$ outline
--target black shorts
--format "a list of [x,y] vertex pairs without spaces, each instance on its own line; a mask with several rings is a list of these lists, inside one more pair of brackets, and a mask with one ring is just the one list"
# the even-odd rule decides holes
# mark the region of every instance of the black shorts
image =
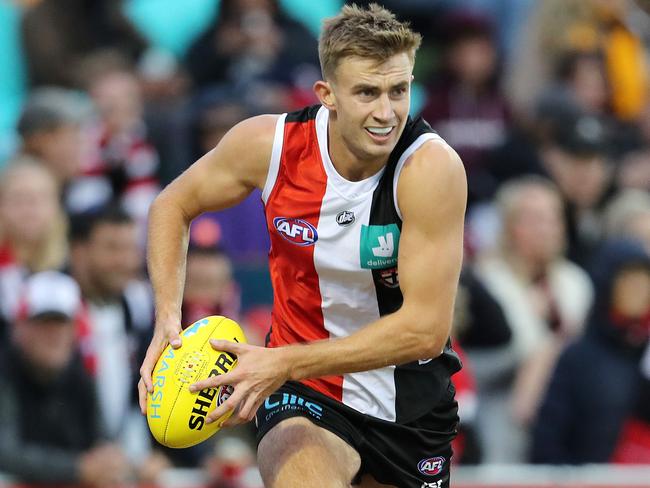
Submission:
[[361,467],[354,481],[358,483],[363,475],[370,474],[380,483],[393,485],[399,488],[448,488],[450,479],[451,443],[456,434],[458,421],[457,404],[454,398],[455,390],[451,381],[446,394],[431,412],[415,420],[401,424],[383,420],[361,413],[310,388],[295,382],[288,382],[269,397],[256,413],[257,437],[258,444],[269,430],[283,420],[294,417],[303,417],[332,432],[348,443],[361,455]]

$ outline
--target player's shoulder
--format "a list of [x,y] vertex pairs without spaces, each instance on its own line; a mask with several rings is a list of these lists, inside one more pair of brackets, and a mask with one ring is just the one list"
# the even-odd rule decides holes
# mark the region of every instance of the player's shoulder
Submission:
[[209,160],[218,165],[222,162],[229,167],[231,171],[248,184],[258,187],[265,181],[272,152],[277,124],[281,115],[266,114],[256,116],[243,120],[230,129],[215,148],[207,156]]
[[276,126],[281,115],[277,114],[264,114],[248,118],[240,122],[231,128],[226,137],[233,142],[238,142],[252,144],[263,142],[268,142],[272,143],[275,134]]
[[461,186],[466,186],[466,177],[464,167],[460,157],[454,149],[441,138],[432,138],[419,146],[408,159],[400,175],[400,186],[430,186],[445,188]]

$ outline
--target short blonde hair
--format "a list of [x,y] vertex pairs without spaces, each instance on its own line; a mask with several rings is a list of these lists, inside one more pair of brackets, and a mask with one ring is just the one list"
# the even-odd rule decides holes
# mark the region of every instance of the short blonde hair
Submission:
[[414,63],[415,54],[421,42],[421,35],[411,30],[408,24],[398,21],[393,13],[378,5],[373,3],[366,10],[354,4],[344,6],[338,15],[325,20],[319,41],[319,55],[322,73],[326,79],[332,78],[337,67],[342,58],[353,56],[373,59],[380,63],[394,55],[406,52]]

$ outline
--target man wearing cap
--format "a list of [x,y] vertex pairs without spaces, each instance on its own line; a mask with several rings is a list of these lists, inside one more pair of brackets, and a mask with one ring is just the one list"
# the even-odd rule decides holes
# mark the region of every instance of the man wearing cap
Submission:
[[584,266],[588,262],[594,249],[599,243],[603,235],[603,213],[607,200],[612,194],[612,168],[607,153],[608,133],[606,125],[600,118],[580,112],[573,112],[559,117],[553,125],[550,144],[541,151],[543,167],[559,188],[565,203],[568,244],[567,254],[570,259]]
[[78,284],[68,276],[55,271],[46,271],[32,275],[26,282],[22,296],[19,316],[13,328],[9,349],[0,359],[0,471],[27,483],[84,483],[92,485],[102,485],[123,482],[129,476],[129,467],[125,456],[113,445],[101,444],[97,418],[98,414],[93,385],[76,357],[74,322],[80,306],[80,294]]

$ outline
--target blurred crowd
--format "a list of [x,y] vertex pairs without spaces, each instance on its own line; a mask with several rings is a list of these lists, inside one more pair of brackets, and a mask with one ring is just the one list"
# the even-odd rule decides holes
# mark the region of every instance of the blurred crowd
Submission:
[[[252,114],[286,112],[317,102],[310,87],[320,76],[314,15],[334,14],[343,2],[299,0],[212,0],[205,22],[193,31],[184,49],[170,50],[133,13],[134,0],[5,0],[0,5],[0,52],[24,67],[23,97],[19,97],[20,70],[0,72],[0,100],[14,100],[17,116],[0,133],[0,471],[26,482],[103,485],[128,481],[151,482],[167,467],[201,467],[215,488],[257,488],[251,426],[219,434],[213,440],[187,450],[165,450],[155,444],[136,405],[138,367],[151,337],[154,312],[144,258],[147,210],[160,189],[215,145],[230,127]],[[416,61],[412,117],[423,116],[459,153],[467,170],[469,189],[464,265],[456,304],[453,335],[466,367],[455,376],[461,419],[455,450],[456,464],[507,463],[650,463],[650,15],[632,0],[379,0],[423,34],[424,42]],[[250,342],[262,345],[269,325],[272,300],[266,264],[268,240],[259,192],[236,208],[200,217],[192,223],[183,309],[183,326],[206,315],[223,314],[242,322]],[[11,117],[8,103],[0,105],[0,124]]]

